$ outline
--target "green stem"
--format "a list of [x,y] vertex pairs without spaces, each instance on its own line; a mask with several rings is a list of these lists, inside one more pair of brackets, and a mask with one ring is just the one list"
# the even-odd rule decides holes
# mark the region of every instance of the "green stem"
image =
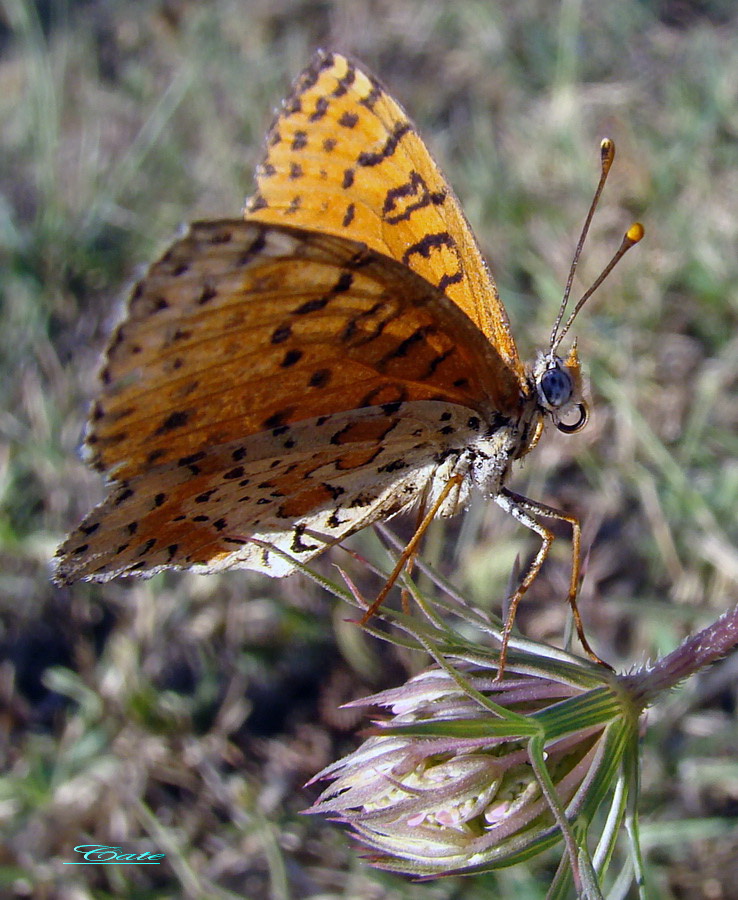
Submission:
[[673,687],[686,678],[724,656],[738,644],[738,605],[727,612],[706,628],[689,637],[676,649],[655,663],[649,671],[644,670],[622,678],[621,682],[630,693],[634,702],[644,707],[652,703],[659,694]]

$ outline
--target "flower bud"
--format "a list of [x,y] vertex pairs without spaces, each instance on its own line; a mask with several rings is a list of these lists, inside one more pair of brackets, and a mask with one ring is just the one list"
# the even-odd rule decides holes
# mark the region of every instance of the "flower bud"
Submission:
[[455,665],[436,665],[401,686],[348,705],[374,705],[391,711],[389,719],[377,722],[371,735],[357,751],[326,768],[313,780],[334,779],[307,812],[328,814],[349,825],[357,837],[373,851],[369,858],[377,867],[420,876],[465,873],[510,865],[552,846],[578,817],[587,823],[613,788],[635,753],[638,712],[611,672],[587,662],[517,652],[509,662],[504,681],[497,681],[493,658],[480,653]]

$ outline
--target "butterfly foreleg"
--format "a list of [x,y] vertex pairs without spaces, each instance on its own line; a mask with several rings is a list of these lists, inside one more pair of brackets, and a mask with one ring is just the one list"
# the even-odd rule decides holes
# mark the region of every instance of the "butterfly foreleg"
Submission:
[[502,636],[498,679],[503,677],[509,641],[518,606],[523,596],[537,576],[549,552],[555,535],[539,521],[537,516],[567,522],[572,528],[572,561],[567,601],[571,609],[577,634],[584,650],[594,661],[611,668],[591,647],[586,637],[577,601],[581,568],[581,525],[577,518],[540,502],[534,501],[503,487],[494,499],[497,504],[508,512],[518,521],[541,537],[541,545],[523,578],[509,600]]
[[[420,499],[416,513],[414,533],[417,533],[421,526],[426,514],[429,490],[427,486]],[[401,592],[401,607],[404,614],[409,616],[410,610],[410,592],[404,587]],[[417,548],[409,557],[406,564],[405,570],[407,577],[411,577],[414,567],[417,554]]]
[[434,502],[426,512],[399,558],[383,587],[374,601],[361,618],[360,624],[364,625],[374,616],[402,571],[413,557],[420,541],[428,527],[445,503],[452,491],[459,488],[465,476],[459,472],[450,476]]

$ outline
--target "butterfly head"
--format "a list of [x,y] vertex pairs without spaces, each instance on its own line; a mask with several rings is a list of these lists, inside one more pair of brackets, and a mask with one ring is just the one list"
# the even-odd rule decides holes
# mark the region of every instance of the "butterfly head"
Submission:
[[565,360],[550,351],[540,355],[533,366],[532,377],[537,397],[538,408],[545,414],[549,416],[559,430],[568,434],[577,432],[585,426],[589,417],[589,410],[583,396],[582,377],[576,342],[575,341],[568,356]]
[[540,353],[534,363],[527,370],[529,393],[520,422],[521,426],[519,448],[514,458],[521,458],[536,446],[543,432],[546,419],[550,419],[560,431],[569,434],[577,432],[585,426],[589,417],[589,409],[584,397],[581,369],[575,342],[567,358],[562,360],[553,349]]

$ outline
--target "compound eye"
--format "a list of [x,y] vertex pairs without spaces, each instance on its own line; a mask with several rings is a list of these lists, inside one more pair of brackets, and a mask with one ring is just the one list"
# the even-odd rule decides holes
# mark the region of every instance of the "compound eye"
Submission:
[[558,409],[565,405],[571,398],[573,391],[573,387],[571,377],[559,367],[551,367],[544,372],[540,382],[540,388],[548,404],[554,409]]

